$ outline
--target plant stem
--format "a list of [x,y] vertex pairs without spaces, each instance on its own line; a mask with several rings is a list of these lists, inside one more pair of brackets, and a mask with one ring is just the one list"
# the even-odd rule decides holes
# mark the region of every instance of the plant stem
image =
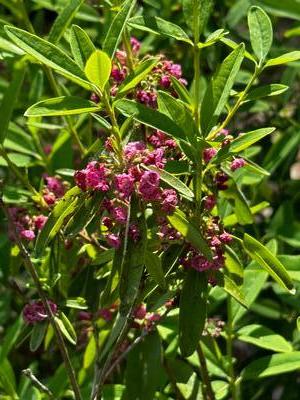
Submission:
[[227,299],[227,328],[226,347],[229,366],[230,387],[231,390],[232,400],[238,400],[238,399],[235,374],[234,375],[233,354],[232,350],[233,344],[233,336],[232,315],[232,307],[231,298],[228,294]]
[[239,94],[238,99],[233,107],[230,111],[225,119],[221,125],[207,136],[207,140],[211,140],[215,138],[218,133],[227,126],[234,116],[237,111],[244,100],[254,82],[258,77],[262,71],[262,67],[258,66],[256,66],[253,74],[250,80],[244,90]]
[[32,262],[29,254],[27,250],[23,244],[13,223],[12,223],[10,215],[1,197],[0,202],[1,206],[9,223],[10,223],[13,228],[14,233],[14,237],[18,246],[20,251],[23,258],[24,264],[28,272],[32,278],[37,291],[42,302],[50,323],[54,331],[57,341],[58,346],[60,350],[64,363],[70,382],[74,392],[75,400],[82,400],[80,390],[76,378],[75,372],[72,365],[62,334],[56,322],[55,317],[50,306],[46,295],[41,285],[39,277],[35,268]]
[[197,352],[200,364],[200,371],[202,379],[203,389],[204,394],[205,396],[205,400],[215,400],[215,396],[212,388],[210,379],[207,367],[205,356],[202,349],[200,341],[199,344],[197,348]]
[[29,31],[29,32],[34,34],[35,32],[30,20],[28,16],[28,15],[27,11],[25,7],[24,0],[19,0],[19,7],[22,17],[24,23],[26,27]]

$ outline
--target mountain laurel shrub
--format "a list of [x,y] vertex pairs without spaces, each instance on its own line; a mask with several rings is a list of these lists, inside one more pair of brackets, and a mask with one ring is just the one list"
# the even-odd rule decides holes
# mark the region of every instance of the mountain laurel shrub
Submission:
[[[27,28],[2,23],[1,38],[4,57],[12,71],[12,78],[3,95],[0,111],[1,163],[5,171],[1,202],[9,239],[8,253],[12,281],[19,289],[15,314],[4,336],[0,353],[0,387],[2,399],[162,399],[247,399],[248,380],[260,390],[264,378],[300,369],[300,353],[288,340],[252,318],[250,310],[263,287],[274,284],[288,295],[295,294],[294,284],[281,259],[276,256],[277,244],[275,240],[266,241],[256,228],[257,217],[268,205],[267,201],[257,202],[249,187],[270,174],[254,161],[256,144],[274,132],[275,127],[255,126],[244,133],[231,129],[231,121],[239,117],[240,108],[254,101],[283,93],[288,86],[275,83],[261,85],[260,81],[273,67],[300,60],[300,53],[296,51],[269,58],[274,33],[270,19],[262,8],[253,5],[248,12],[248,28],[251,46],[233,41],[225,29],[209,32],[207,24],[214,6],[212,0],[182,0],[180,10],[187,22],[182,27],[152,14],[146,15],[135,0],[104,2],[102,12],[110,14],[101,45],[92,41],[87,31],[71,22],[84,1],[64,1],[47,37],[36,34],[21,0],[19,11]],[[161,52],[143,51],[143,44],[133,36],[164,37],[176,48],[186,47],[190,58],[186,61],[194,79],[186,80],[181,65]],[[266,350],[255,359],[243,355],[240,362],[233,351],[237,340]],[[214,48],[221,49],[226,56],[213,72],[202,68],[203,58]],[[23,377],[16,381],[12,355],[21,350],[30,355],[23,362]],[[14,119],[18,98],[26,96],[22,109],[31,137],[20,127],[21,119]],[[252,72],[242,84],[239,78],[241,66],[246,63]],[[41,141],[40,130],[48,130],[48,144]],[[75,157],[70,160],[70,148]]]

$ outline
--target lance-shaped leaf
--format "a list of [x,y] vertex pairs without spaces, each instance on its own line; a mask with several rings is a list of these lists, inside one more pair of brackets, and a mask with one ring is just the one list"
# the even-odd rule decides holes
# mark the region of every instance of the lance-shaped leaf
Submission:
[[199,37],[205,28],[212,8],[213,2],[212,0],[182,0],[183,7],[183,11],[186,23],[190,28],[193,32],[194,38],[198,43]]
[[234,209],[238,222],[242,225],[252,224],[253,222],[253,217],[251,211],[251,210],[243,193],[236,184],[232,184],[225,192],[224,190],[224,197],[229,198],[234,200]]
[[270,329],[261,325],[256,324],[252,324],[243,327],[237,332],[237,336],[240,341],[243,341],[265,349],[272,350],[276,352],[289,352],[293,351],[293,348],[289,342],[282,336],[277,334]]
[[180,298],[179,313],[179,340],[181,352],[184,358],[190,356],[197,348],[205,323],[207,311],[207,277],[205,273],[201,273],[193,269],[189,269],[186,274]]
[[62,311],[60,314],[60,318],[56,316],[55,317],[55,321],[59,328],[61,332],[65,337],[71,344],[76,345],[77,340],[77,336],[75,330],[73,326],[67,317]]
[[300,58],[300,51],[294,51],[282,55],[278,57],[268,60],[265,65],[264,68],[285,64],[287,64],[291,62],[298,61]]
[[254,260],[262,267],[272,276],[274,280],[278,282],[281,286],[285,288],[293,294],[295,293],[294,287],[290,277],[281,262],[272,254],[268,248],[263,245],[258,241],[246,233],[243,240],[243,244],[246,251],[253,260]]
[[264,61],[271,47],[273,39],[273,32],[272,25],[270,19],[266,13],[260,7],[254,6],[250,8],[248,15],[248,24],[250,32],[250,37],[252,48],[260,63]]
[[126,0],[123,4],[121,9],[118,13],[114,18],[109,28],[103,43],[103,51],[107,53],[112,59],[120,41],[121,37],[131,13],[136,4],[136,0]]
[[157,58],[151,58],[144,61],[140,64],[138,66],[133,72],[128,75],[124,81],[123,81],[118,90],[117,97],[120,97],[126,93],[130,90],[134,88],[149,74],[156,64],[157,64],[158,60]]
[[1,102],[0,109],[0,143],[3,143],[7,134],[9,124],[20,90],[22,86],[25,74],[25,62],[16,62],[14,66],[13,77],[11,82],[5,91]]
[[37,60],[55,70],[59,73],[80,85],[86,88],[91,88],[83,72],[80,68],[66,53],[51,43],[21,29],[10,26],[5,26],[5,30],[10,39],[29,55],[33,56]]
[[223,288],[226,292],[245,308],[249,308],[246,300],[244,294],[238,285],[228,276],[218,271],[216,274],[216,278],[219,286]]
[[42,343],[45,336],[47,330],[48,324],[47,322],[39,322],[33,326],[33,329],[31,333],[30,340],[30,350],[31,352],[35,352],[40,346]]
[[280,354],[275,354],[257,359],[249,364],[242,372],[241,376],[243,380],[256,380],[259,378],[263,378],[276,375],[298,370],[300,367],[300,354],[299,350],[298,351]]
[[67,192],[64,196],[56,205],[50,214],[46,223],[37,238],[35,246],[35,255],[37,258],[41,256],[44,250],[47,245],[53,238],[58,232],[61,228],[63,224],[65,218],[71,214],[76,210],[78,203],[78,197],[81,193],[81,190],[76,186]]
[[146,251],[145,256],[145,265],[148,272],[151,277],[162,289],[166,289],[166,282],[162,266],[161,258],[157,255],[153,253],[150,251]]
[[161,180],[163,181],[173,188],[178,192],[184,197],[190,200],[194,198],[194,194],[182,181],[172,174],[164,170],[158,168],[154,166],[145,166],[143,167],[149,170],[153,170],[159,173]]
[[289,87],[285,85],[279,84],[267,84],[269,85],[262,86],[249,91],[245,98],[245,101],[254,101],[261,98],[266,97],[275,96],[283,93],[289,89]]
[[237,153],[241,152],[241,151],[246,149],[252,145],[266,136],[272,133],[276,128],[271,127],[269,128],[264,128],[258,129],[254,131],[249,132],[240,134],[237,138],[232,141],[230,145],[230,152]]
[[186,88],[179,80],[172,76],[171,75],[171,80],[173,88],[174,88],[178,95],[181,101],[182,101],[190,105],[192,104],[192,100],[190,94]]
[[83,69],[87,61],[92,54],[96,49],[94,45],[89,37],[85,31],[76,25],[72,25],[70,39],[70,43],[72,54],[77,64]]
[[80,97],[72,96],[63,96],[54,98],[41,101],[33,105],[27,109],[24,115],[28,117],[56,116],[75,115],[86,113],[91,113],[99,111],[100,107],[93,102]]
[[125,244],[125,250],[123,253],[122,267],[120,279],[120,285],[119,289],[121,305],[120,306],[120,311],[121,315],[127,315],[131,308],[137,296],[142,275],[145,263],[145,255],[147,244],[147,227],[145,218],[143,214],[138,217],[137,214],[138,212],[136,203],[131,206],[132,210],[130,219],[133,221],[139,220],[139,225],[140,237],[137,243],[129,240]]
[[221,65],[215,76],[212,79],[206,90],[201,108],[201,125],[203,133],[207,134],[216,123],[225,106],[229,96],[239,69],[243,60],[245,47],[244,44],[240,44],[234,51],[230,53]]
[[192,44],[192,42],[184,31],[181,27],[171,22],[165,20],[159,17],[146,16],[142,15],[143,16],[137,16],[133,17],[128,21],[130,26],[137,29],[155,34],[169,37],[174,38],[179,41],[183,41]]
[[55,44],[59,42],[61,38],[73,19],[75,15],[84,1],[85,0],[71,0],[66,3],[66,5],[59,14],[53,24],[48,37],[49,42],[51,42]]
[[186,240],[206,257],[211,260],[211,251],[207,243],[199,229],[190,221],[187,218],[183,212],[177,209],[173,214],[167,217],[172,226],[179,232],[181,233]]
[[169,134],[175,138],[185,138],[185,133],[177,124],[173,122],[171,118],[159,111],[145,106],[132,100],[123,99],[119,100],[115,103],[115,106],[120,112],[126,116],[133,116],[134,119],[140,122],[153,128],[161,130]]
[[85,66],[85,73],[90,82],[91,82],[101,89],[102,92],[110,77],[112,66],[111,60],[108,55],[104,52],[100,50],[96,50],[89,58]]

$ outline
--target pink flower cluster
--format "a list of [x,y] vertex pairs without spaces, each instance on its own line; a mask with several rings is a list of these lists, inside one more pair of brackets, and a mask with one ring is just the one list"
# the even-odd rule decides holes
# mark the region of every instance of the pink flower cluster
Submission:
[[45,182],[45,186],[43,190],[43,197],[45,201],[49,206],[53,205],[56,201],[64,195],[66,191],[66,188],[64,184],[61,180],[60,178],[46,175],[44,177]]
[[[32,325],[34,323],[43,321],[48,318],[46,311],[43,304],[41,300],[37,300],[25,305],[23,309],[23,317],[25,322]],[[48,299],[48,303],[50,307],[53,314],[57,314],[57,305],[53,302],[49,300]]]
[[35,239],[36,235],[44,226],[48,218],[48,217],[41,214],[32,216],[29,215],[27,210],[23,208],[13,207],[8,209],[13,226],[9,228],[9,236],[11,240],[14,240],[14,228],[23,240],[32,241]]
[[91,161],[86,167],[86,168],[75,172],[74,178],[77,185],[80,189],[84,191],[89,190],[95,190],[105,192],[109,190],[109,185],[107,179],[109,173],[104,164],[99,163],[96,161]]

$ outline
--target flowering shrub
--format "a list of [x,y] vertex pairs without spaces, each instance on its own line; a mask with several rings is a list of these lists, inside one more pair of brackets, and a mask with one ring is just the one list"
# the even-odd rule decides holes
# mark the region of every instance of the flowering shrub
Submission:
[[[153,15],[152,0],[143,6],[132,0],[103,2],[98,10],[80,0],[67,2],[56,2],[54,9],[59,12],[46,39],[36,34],[35,23],[44,7],[52,9],[48,2],[36,1],[29,19],[24,2],[20,1],[20,10],[10,12],[17,20],[3,25],[0,42],[5,62],[13,71],[11,82],[4,92],[0,109],[1,155],[5,169],[1,204],[9,239],[5,245],[6,257],[10,257],[9,272],[2,272],[10,286],[17,288],[16,309],[0,350],[0,389],[2,398],[109,399],[237,399],[248,398],[249,382],[300,369],[299,341],[278,334],[252,317],[253,312],[263,315],[266,305],[256,300],[265,286],[293,302],[297,277],[287,271],[295,256],[277,256],[277,243],[268,232],[266,237],[263,224],[268,204],[256,190],[269,176],[268,169],[255,163],[258,143],[276,130],[257,122],[243,130],[236,125],[252,102],[285,92],[288,86],[277,84],[260,85],[271,68],[299,60],[299,51],[271,57],[273,30],[271,20],[261,7],[247,5],[249,44],[234,42],[225,29],[212,30],[209,22],[215,11],[212,0],[183,0],[177,4],[182,26]],[[151,45],[155,35],[170,41],[174,50],[159,48],[156,52]],[[95,33],[71,23],[75,17],[94,22]],[[252,354],[248,347],[238,347],[240,343],[249,343],[273,353]],[[29,348],[31,353],[26,361],[12,360],[9,356]],[[13,370],[21,368],[29,381],[16,383]],[[21,109],[32,139],[22,129],[16,112]],[[252,399],[266,399],[263,388],[254,393]],[[107,23],[99,35],[98,15]],[[181,65],[178,55],[180,47],[187,49]],[[23,91],[27,78],[31,87],[29,95]],[[295,325],[296,316],[294,312],[288,322]],[[15,27],[20,19],[27,29]],[[18,152],[26,158],[17,157],[10,150]],[[20,141],[13,142],[11,131]]]

